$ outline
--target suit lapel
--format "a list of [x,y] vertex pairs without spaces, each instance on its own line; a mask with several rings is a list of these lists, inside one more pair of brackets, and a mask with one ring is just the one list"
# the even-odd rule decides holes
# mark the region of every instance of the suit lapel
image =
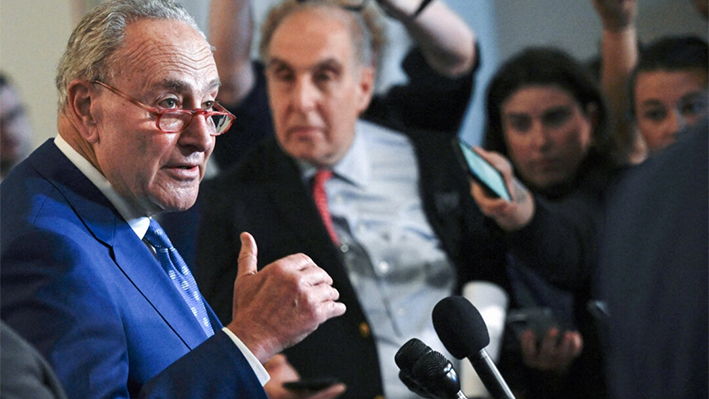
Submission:
[[[275,209],[284,224],[284,230],[294,232],[299,241],[303,243],[302,252],[314,259],[333,279],[335,288],[340,292],[340,299],[346,303],[354,303],[358,302],[357,296],[351,284],[339,249],[333,244],[307,188],[303,183],[298,169],[291,159],[280,150],[273,140],[272,156],[264,157],[271,160],[270,166],[263,176],[265,182],[263,186]],[[365,319],[359,307],[354,307],[348,312],[357,312],[355,319]]]
[[52,143],[46,143],[41,150],[40,162],[35,162],[35,168],[54,184],[65,197],[87,228],[96,239],[112,249],[111,253],[116,265],[123,273],[129,281],[151,305],[160,316],[191,350],[207,338],[199,324],[159,263],[148,248],[123,219],[111,203]]
[[[299,170],[292,160],[279,149],[274,149],[275,166],[269,170],[278,172],[268,174],[266,188],[269,196],[273,199],[273,203],[281,220],[305,242],[309,243],[311,247],[320,248],[324,246],[318,243],[330,243],[331,239],[323,223],[307,186],[302,181]],[[337,254],[335,246],[331,245],[333,253]]]

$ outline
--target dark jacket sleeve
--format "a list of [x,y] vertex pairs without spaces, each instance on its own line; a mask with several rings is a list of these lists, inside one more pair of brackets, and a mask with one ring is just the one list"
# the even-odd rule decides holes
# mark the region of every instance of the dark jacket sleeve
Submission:
[[[457,78],[449,78],[441,75],[429,67],[419,49],[414,48],[408,54],[401,65],[408,78],[407,83],[392,86],[386,93],[374,97],[369,107],[364,113],[363,118],[396,130],[407,131],[412,129],[452,133],[457,133],[461,125],[470,101],[474,85],[474,76],[477,71],[479,63],[474,66],[469,72]],[[479,51],[476,56],[479,60]]]
[[261,141],[265,138],[274,136],[274,130],[268,97],[264,66],[255,60],[252,64],[256,80],[253,89],[237,104],[221,104],[237,117],[229,130],[218,138],[212,155],[220,169],[224,170],[236,164]]

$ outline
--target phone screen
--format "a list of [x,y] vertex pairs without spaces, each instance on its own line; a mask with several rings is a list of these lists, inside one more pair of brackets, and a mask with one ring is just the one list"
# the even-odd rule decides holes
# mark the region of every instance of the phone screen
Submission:
[[464,159],[466,167],[473,178],[491,195],[505,199],[507,201],[511,201],[511,197],[508,191],[501,173],[478,154],[468,145],[463,141],[456,139],[456,146],[460,149],[460,153]]

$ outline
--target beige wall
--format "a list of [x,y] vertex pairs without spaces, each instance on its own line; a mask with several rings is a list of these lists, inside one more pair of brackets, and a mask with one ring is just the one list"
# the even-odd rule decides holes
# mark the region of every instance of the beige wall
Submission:
[[56,134],[56,122],[57,96],[54,84],[55,71],[58,60],[62,53],[72,28],[69,0],[0,0],[0,68],[7,73],[16,84],[28,107],[33,128],[35,132],[35,146]]

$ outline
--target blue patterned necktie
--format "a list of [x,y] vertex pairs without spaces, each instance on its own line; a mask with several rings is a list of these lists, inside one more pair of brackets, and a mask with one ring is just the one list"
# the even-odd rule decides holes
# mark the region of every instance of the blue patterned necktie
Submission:
[[145,240],[155,248],[156,253],[158,260],[189,307],[193,314],[208,337],[212,336],[214,332],[208,317],[204,303],[195,281],[189,269],[183,259],[171,243],[163,229],[156,220],[151,219],[149,228],[145,236]]

